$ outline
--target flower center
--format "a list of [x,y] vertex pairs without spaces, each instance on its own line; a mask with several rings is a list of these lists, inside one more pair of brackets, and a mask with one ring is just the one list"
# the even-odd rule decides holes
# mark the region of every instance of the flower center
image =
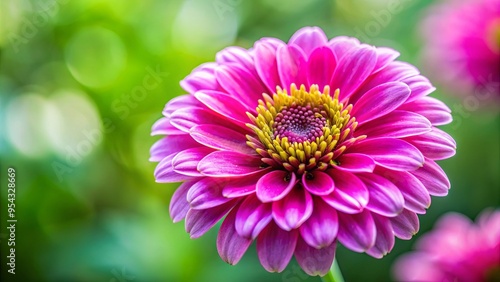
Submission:
[[318,85],[312,85],[307,92],[303,84],[299,90],[293,83],[289,94],[278,86],[277,91],[272,97],[266,94],[263,95],[263,100],[259,100],[259,105],[256,110],[257,116],[247,113],[253,123],[247,124],[255,133],[257,138],[247,135],[248,145],[256,150],[258,154],[262,156],[261,160],[267,165],[302,174],[316,169],[323,170],[336,165],[335,159],[347,148],[342,143],[350,140],[351,144],[365,136],[355,138],[351,135],[357,125],[355,118],[349,116],[352,105],[345,106],[338,101],[339,89],[335,91],[334,96],[330,95],[329,86],[325,86],[323,92],[318,91]]

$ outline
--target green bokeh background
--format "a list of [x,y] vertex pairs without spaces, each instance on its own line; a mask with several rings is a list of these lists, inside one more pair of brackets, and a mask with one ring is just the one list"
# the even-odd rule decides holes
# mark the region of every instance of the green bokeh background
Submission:
[[[199,64],[214,60],[216,52],[227,46],[236,45],[248,48],[261,37],[273,36],[287,41],[296,30],[304,26],[321,26],[329,37],[340,35],[364,37],[359,31],[367,33],[363,40],[373,45],[393,47],[401,52],[400,59],[414,64],[427,73],[422,64],[418,24],[431,2],[411,0],[347,0],[337,1],[315,0],[294,1],[278,0],[189,0],[185,1],[51,0],[38,1],[2,0],[0,4],[0,127],[1,247],[0,268],[2,281],[96,281],[111,282],[134,281],[290,281],[321,281],[318,277],[308,278],[293,260],[282,274],[267,273],[260,265],[253,245],[237,266],[229,266],[218,257],[215,242],[217,226],[200,239],[190,240],[182,223],[173,224],[168,214],[169,199],[177,185],[155,183],[153,175],[155,164],[148,161],[150,147],[159,137],[150,137],[150,127],[160,116],[167,100],[184,93],[178,82]],[[497,207],[500,203],[500,119],[492,107],[480,108],[453,115],[457,121],[443,128],[458,141],[457,156],[440,163],[449,176],[452,186],[448,197],[433,199],[427,214],[422,216],[419,237],[431,228],[439,216],[449,211],[461,212],[472,218],[486,207]],[[413,241],[396,240],[394,251],[380,260],[339,247],[336,256],[346,281],[391,281],[390,267],[397,256],[412,249]],[[7,274],[7,167],[16,168],[16,275]],[[464,103],[463,97],[455,97],[430,77],[439,89],[432,95],[446,102],[452,109]],[[160,73],[144,93],[138,90],[151,71]],[[388,12],[391,7],[397,7],[397,12]]]

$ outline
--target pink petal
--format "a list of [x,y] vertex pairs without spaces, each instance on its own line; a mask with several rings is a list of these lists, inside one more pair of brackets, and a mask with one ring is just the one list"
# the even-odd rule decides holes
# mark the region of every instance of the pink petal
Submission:
[[328,43],[328,45],[333,52],[335,56],[337,62],[350,52],[348,51],[354,50],[354,48],[359,48],[360,44],[359,40],[355,38],[343,36],[339,36],[332,38]]
[[293,45],[285,45],[278,48],[277,53],[277,61],[278,73],[280,77],[281,81],[281,86],[285,89],[289,89],[290,85],[294,83],[299,87],[303,84],[305,85],[307,83],[306,72],[307,69],[306,60],[303,52]]
[[363,124],[356,129],[355,136],[366,135],[371,137],[369,138],[378,137],[383,137],[400,138],[422,134],[431,131],[431,124],[428,119],[421,115],[412,112],[396,110],[387,115]]
[[260,158],[244,155],[236,152],[224,151],[215,151],[204,158],[200,161],[197,168],[203,175],[215,177],[227,177],[251,175],[252,174],[259,173],[262,169],[260,168],[261,162]]
[[355,153],[351,153],[347,154],[344,154],[335,160],[340,164],[335,167],[336,169],[349,172],[372,172],[375,168],[375,163],[373,159],[366,155]]
[[298,230],[285,231],[280,228],[272,221],[262,232],[257,239],[257,254],[262,265],[268,272],[282,272],[286,267],[292,256],[296,246],[298,235]]
[[255,181],[267,172],[263,170],[261,174],[252,175],[248,177],[231,178],[231,179],[224,187],[222,191],[222,196],[230,198],[235,198],[239,197],[246,196],[255,192],[256,190],[256,185],[257,181]]
[[324,87],[330,83],[334,71],[336,66],[336,60],[334,55],[330,48],[326,46],[315,49],[311,54],[307,63],[308,67],[307,78],[309,85],[316,84],[319,86],[320,91],[322,91]]
[[192,179],[194,177],[175,172],[172,165],[172,161],[176,155],[176,152],[166,157],[159,163],[155,169],[154,175],[157,183],[168,183],[179,182]]
[[[235,64],[230,64],[217,67],[215,73],[218,81],[222,86],[231,96],[240,101],[246,106],[247,110],[253,110],[258,104],[258,100],[262,98],[262,94],[267,91],[258,79],[251,73],[240,66]],[[233,104],[228,103],[229,106]]]
[[402,82],[403,82],[409,86],[411,90],[411,93],[406,102],[411,102],[424,97],[424,96],[428,95],[433,92],[436,88],[432,86],[428,79],[425,77],[420,75],[416,75],[418,76],[409,77],[402,80]]
[[200,125],[193,127],[190,131],[191,137],[199,143],[208,147],[216,149],[223,150],[233,151],[248,155],[255,154],[255,151],[246,144],[247,139],[244,134],[230,129],[226,127],[217,125],[210,125]]
[[436,128],[432,128],[430,132],[416,136],[409,137],[404,139],[406,141],[418,148],[423,154],[427,158],[434,160],[440,160],[449,158],[455,155],[456,151],[456,144],[453,138],[448,134],[441,130]]
[[335,183],[335,190],[329,195],[323,196],[323,200],[337,210],[344,213],[353,214],[361,212],[368,203],[369,193],[367,188],[363,181],[361,181],[358,177],[351,173],[333,169],[334,170],[328,170],[328,174],[332,177]]
[[190,206],[187,200],[187,194],[191,186],[197,181],[188,181],[181,184],[174,193],[170,201],[169,210],[170,215],[174,223],[180,221],[185,218]]
[[235,200],[225,203],[225,204],[208,209],[198,210],[190,209],[186,215],[185,226],[186,230],[190,235],[191,239],[197,238],[203,235],[221,219],[225,215],[235,206]]
[[286,171],[276,170],[268,173],[261,177],[258,181],[256,185],[256,194],[259,199],[264,203],[271,202],[279,200],[283,198],[290,192],[297,182],[295,174]]
[[364,182],[369,192],[369,201],[366,208],[373,212],[384,216],[391,217],[397,216],[403,210],[404,204],[404,199],[399,189],[391,182],[385,178],[375,174],[364,173],[357,176]]
[[191,209],[197,209],[195,210],[208,209],[228,202],[232,199],[227,198],[222,195],[222,189],[225,183],[219,179],[205,177],[199,181],[192,185],[192,186],[187,194],[187,200],[190,204]]
[[182,108],[172,113],[171,118],[171,122],[173,126],[184,132],[188,133],[194,127],[201,124],[214,124],[227,123],[224,118],[217,115],[213,111],[199,107],[188,107],[186,108]]
[[339,60],[331,81],[330,83],[332,90],[339,88],[340,90],[340,101],[343,101],[356,91],[372,72],[375,66],[377,55],[375,49],[371,47],[365,46],[366,47],[355,48],[351,49],[348,53]]
[[199,147],[199,143],[194,140],[187,134],[177,135],[165,137],[159,140],[151,147],[150,152],[151,156],[149,160],[155,162],[163,160],[166,156],[177,153],[180,151],[193,147]]
[[298,239],[296,248],[294,254],[297,261],[300,266],[308,275],[313,276],[322,276],[326,275],[332,266],[335,255],[336,247],[336,242],[334,242],[328,246],[318,249],[312,247],[306,243],[303,239],[299,237]]
[[282,229],[288,231],[298,228],[301,225],[309,218],[312,213],[313,209],[313,201],[311,196],[305,189],[295,188],[290,191],[284,198],[278,201],[273,202],[272,211],[274,220],[277,225]]
[[418,217],[415,213],[405,209],[397,216],[389,219],[392,225],[395,236],[401,239],[405,240],[409,240],[418,232],[419,228],[419,222]]
[[283,41],[275,45],[267,40],[259,40],[254,44],[255,58],[255,64],[257,72],[264,83],[267,87],[270,92],[267,94],[273,94],[276,90],[276,86],[281,85],[281,81],[279,77],[277,63],[276,58],[277,48],[284,45]]
[[200,107],[203,105],[197,100],[196,100],[194,96],[190,94],[185,94],[187,95],[183,95],[172,98],[166,105],[162,113],[165,117],[170,117],[171,114],[175,111],[179,109],[193,107]]
[[450,183],[446,174],[438,164],[432,160],[426,159],[423,167],[415,171],[410,172],[426,187],[430,195],[437,196],[446,196],[450,187]]
[[393,170],[404,170],[402,171],[414,170],[423,166],[424,158],[421,152],[414,146],[402,140],[393,138],[375,138],[373,139],[366,139],[355,144],[345,153],[354,153],[354,152],[368,155],[374,160],[376,164]]
[[335,186],[333,179],[327,174],[320,171],[316,170],[309,173],[304,173],[302,177],[302,185],[312,194],[321,196],[330,194],[334,190]]
[[338,213],[339,221],[338,239],[344,246],[353,251],[358,252],[364,252],[369,249],[375,244],[376,236],[376,227],[370,211],[365,210],[358,214],[350,214]]
[[203,175],[197,170],[198,164],[203,158],[215,150],[205,147],[196,147],[192,148],[179,152],[172,160],[172,166],[175,172],[185,175],[198,177]]
[[314,208],[312,213],[308,220],[300,226],[300,233],[305,242],[310,246],[316,249],[324,248],[332,244],[336,238],[339,226],[339,223],[336,209],[327,204],[318,197],[314,197]]
[[241,47],[237,46],[231,46],[219,51],[216,55],[216,62],[220,64],[229,64],[234,63],[238,64],[244,68],[249,72],[254,74],[255,72],[254,60],[247,50]]
[[221,92],[215,91],[205,90],[202,92],[196,92],[195,97],[209,108],[215,112],[225,117],[231,121],[243,127],[246,127],[245,123],[249,122],[249,118],[244,114],[248,111],[253,111],[253,109],[251,110],[232,97]]
[[432,97],[425,96],[410,103],[405,103],[398,109],[403,110],[412,111],[425,117],[435,126],[449,124],[452,120],[451,110],[442,102]]
[[394,50],[394,49],[383,47],[378,47],[377,49],[376,47],[377,57],[377,62],[374,69],[373,73],[375,73],[383,69],[393,62],[396,58],[400,56],[400,53]]
[[374,246],[366,251],[366,253],[376,258],[381,258],[388,254],[392,250],[394,246],[395,240],[391,223],[388,218],[378,215],[372,214],[375,224],[377,232],[376,239]]
[[402,171],[395,171],[384,169],[380,169],[377,173],[390,181],[398,187],[402,194],[404,198],[404,207],[409,210],[417,213],[424,214],[431,203],[431,199],[429,193],[425,187],[415,176],[408,172]]
[[163,117],[153,124],[152,129],[151,135],[153,136],[158,135],[182,135],[186,133],[182,131],[177,128],[171,124],[170,119],[171,118]]
[[213,90],[221,90],[221,87],[218,82],[215,76],[214,70],[217,64],[213,63],[206,63],[194,70],[185,78],[180,82],[181,87],[188,92],[192,94],[200,90],[204,90],[208,89]]
[[289,45],[295,45],[299,46],[307,57],[312,53],[314,49],[327,44],[328,40],[323,30],[317,27],[304,27],[296,32],[289,41]]
[[253,241],[252,240],[241,236],[236,232],[235,225],[235,220],[238,207],[235,207],[227,216],[223,222],[220,228],[217,238],[217,249],[220,257],[226,262],[231,265],[237,264]]
[[350,114],[357,119],[356,120],[361,125],[369,121],[376,119],[389,113],[403,104],[410,94],[410,88],[402,82],[389,82],[384,84],[376,86],[367,92],[356,101]]
[[237,213],[235,223],[235,227],[239,235],[244,237],[249,238],[255,239],[259,234],[269,223],[272,219],[272,210],[271,204],[267,203],[261,203],[255,195],[249,195],[242,203]]

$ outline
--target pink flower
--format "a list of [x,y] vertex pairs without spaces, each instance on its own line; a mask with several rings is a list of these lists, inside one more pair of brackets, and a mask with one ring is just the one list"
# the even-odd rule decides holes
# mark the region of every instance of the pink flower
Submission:
[[151,148],[151,161],[160,161],[155,172],[156,182],[183,182],[171,198],[170,214],[175,222],[185,219],[186,230],[194,238],[201,236],[226,215],[218,234],[217,245],[220,256],[231,265],[238,262],[253,240],[257,240],[257,253],[262,264],[267,271],[282,272],[294,254],[303,269],[310,275],[324,275],[332,264],[337,240],[355,252],[365,252],[380,259],[394,246],[394,236],[408,240],[419,228],[417,214],[423,214],[430,205],[430,195],[445,196],[450,188],[447,176],[435,161],[448,158],[455,154],[455,142],[449,135],[434,126],[451,122],[450,110],[441,102],[427,95],[435,89],[412,65],[394,60],[400,55],[392,49],[367,46],[353,38],[337,37],[329,41],[323,31],[316,27],[307,27],[296,32],[287,44],[275,38],[262,38],[249,50],[231,46],[216,54],[216,63],[206,63],[197,68],[180,83],[189,94],[172,99],[163,110],[164,116],[153,126],[152,135],[167,135]]
[[445,0],[431,9],[428,16],[423,23],[423,33],[427,43],[424,53],[429,68],[437,78],[447,85],[451,93],[459,93],[463,95],[476,95],[481,100],[488,100],[500,99],[500,0]]
[[394,267],[394,272],[397,279],[404,282],[415,281],[423,282],[446,281],[467,282],[500,281],[500,210],[485,210],[478,218],[475,224],[466,217],[460,214],[454,213],[447,214],[440,219],[432,231],[422,236],[416,244],[416,251],[405,255],[398,260]]

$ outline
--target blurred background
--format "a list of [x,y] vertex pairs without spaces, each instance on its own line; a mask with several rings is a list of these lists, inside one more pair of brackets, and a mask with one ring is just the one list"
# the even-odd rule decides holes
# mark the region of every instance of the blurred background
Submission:
[[[401,52],[400,60],[409,61],[423,70],[418,25],[431,1],[401,0],[307,0],[290,2],[286,0],[184,0],[167,1],[155,0],[133,1],[105,0],[1,0],[0,5],[0,109],[1,265],[1,281],[95,281],[112,282],[135,281],[249,281],[321,281],[318,277],[308,278],[293,261],[282,274],[268,274],[260,265],[253,245],[237,266],[229,266],[218,257],[215,242],[217,227],[201,238],[191,241],[182,223],[173,224],[168,214],[169,199],[177,185],[156,184],[153,175],[155,164],[148,161],[150,147],[159,137],[150,137],[150,129],[168,100],[183,93],[178,82],[200,63],[214,60],[216,52],[227,46],[238,45],[249,49],[258,38],[271,36],[287,41],[296,30],[304,26],[320,26],[329,37],[340,35],[354,36],[372,45],[393,47]],[[450,178],[452,187],[447,197],[435,199],[427,214],[422,216],[419,236],[429,230],[439,216],[448,211],[457,211],[473,218],[485,207],[500,206],[500,117],[490,109],[469,108],[444,129],[457,140],[457,156],[440,163]],[[391,254],[380,260],[339,247],[336,256],[346,281],[391,281],[390,266],[397,256],[412,249],[413,241],[396,240],[396,245]],[[16,275],[7,274],[7,167],[16,169]],[[450,108],[461,107],[464,99],[445,92],[439,88],[432,95],[446,102]]]

